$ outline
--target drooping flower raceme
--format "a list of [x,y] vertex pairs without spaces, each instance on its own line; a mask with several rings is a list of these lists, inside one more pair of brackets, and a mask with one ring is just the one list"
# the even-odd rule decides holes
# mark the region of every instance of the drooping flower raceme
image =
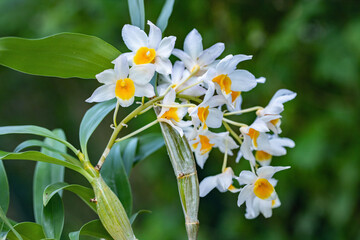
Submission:
[[99,82],[105,84],[95,90],[91,97],[86,100],[88,102],[101,102],[106,101],[112,99],[116,97],[122,107],[127,107],[131,105],[134,101],[134,96],[141,97],[151,97],[155,96],[154,90],[153,86],[149,83],[152,78],[154,74],[155,68],[152,64],[145,64],[137,66],[133,66],[130,70],[126,57],[124,55],[120,55],[114,62],[114,69],[109,69],[102,72],[96,75],[96,77]]
[[[266,217],[272,216],[272,208],[280,206],[280,201],[274,189],[277,181],[272,178],[273,174],[288,167],[270,167],[273,156],[284,156],[287,151],[285,147],[294,148],[295,144],[291,139],[278,136],[281,132],[280,125],[281,114],[284,109],[284,103],[294,98],[297,94],[289,90],[283,89],[276,92],[266,107],[253,107],[242,109],[241,105],[243,101],[242,92],[249,92],[260,83],[265,83],[265,77],[257,78],[246,70],[236,68],[243,61],[252,59],[252,56],[239,54],[235,55],[230,54],[223,58],[219,58],[224,50],[224,43],[217,43],[204,51],[200,34],[195,28],[185,37],[184,50],[174,49],[176,38],[171,36],[163,38],[159,28],[148,21],[150,30],[148,35],[137,27],[130,25],[125,25],[122,31],[123,41],[130,51],[121,55],[113,61],[114,67],[96,75],[97,80],[105,85],[98,88],[87,101],[92,102],[101,102],[117,97],[119,106],[126,107],[131,105],[134,101],[134,96],[151,98],[148,103],[143,98],[139,107],[136,116],[154,107],[159,109],[156,120],[130,134],[132,136],[159,122],[163,122],[172,126],[181,136],[185,135],[194,154],[198,166],[202,169],[207,161],[213,165],[220,165],[222,161],[220,173],[204,178],[200,184],[200,196],[204,197],[209,194],[212,189],[216,188],[221,192],[240,192],[238,202],[239,206],[246,202],[246,210],[245,217],[250,219],[256,217],[261,213]],[[232,158],[234,151],[238,151],[236,163],[243,157],[248,160],[251,171],[242,171],[239,177],[235,175],[233,169],[228,165],[233,164]],[[256,119],[251,123],[244,123],[229,117],[234,116],[241,118],[243,113],[256,112]],[[208,160],[213,152],[219,150],[223,155],[221,161]],[[172,54],[181,60],[172,64],[169,59]],[[115,109],[113,126],[117,127],[116,118],[117,110]],[[159,73],[157,80],[150,82],[156,72]],[[118,140],[120,141],[129,137],[129,135]],[[240,188],[236,182],[244,186]]]

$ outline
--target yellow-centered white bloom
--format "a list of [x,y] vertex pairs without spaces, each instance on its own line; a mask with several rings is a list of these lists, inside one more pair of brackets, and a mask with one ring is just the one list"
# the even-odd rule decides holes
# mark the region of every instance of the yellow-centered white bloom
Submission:
[[233,155],[232,150],[239,147],[231,137],[230,137],[228,132],[214,133],[206,129],[200,129],[199,131],[195,131],[190,137],[189,142],[191,147],[195,154],[196,161],[200,168],[203,168],[206,161],[209,156],[210,151],[214,148],[218,148],[223,153],[227,152],[227,154],[231,156]]
[[285,148],[286,147],[288,147],[293,148],[295,145],[294,141],[288,138],[281,138],[276,135],[272,135],[272,136],[268,135],[269,139],[269,143],[268,148],[263,148],[263,150],[256,150],[255,153],[255,158],[258,163],[262,166],[266,166],[270,165],[272,158],[272,156],[282,156],[286,154],[287,152]]
[[100,102],[109,100],[116,97],[119,103],[123,107],[127,107],[131,105],[134,101],[134,96],[141,97],[151,97],[155,96],[154,90],[153,86],[149,83],[154,74],[155,70],[154,66],[150,64],[146,64],[137,66],[133,66],[130,70],[129,68],[128,61],[124,55],[120,55],[113,63],[115,64],[114,69],[109,69],[102,72],[96,75],[96,77],[99,82],[105,84],[95,90],[91,97],[86,100],[86,102]]
[[235,188],[232,184],[233,183],[233,179],[235,176],[233,170],[229,167],[227,167],[223,172],[214,176],[210,176],[203,179],[200,184],[199,186],[200,190],[200,197],[204,197],[211,191],[215,188],[216,188],[221,192],[231,191],[232,192],[237,192],[241,190]]
[[[170,125],[179,132],[180,135],[183,136],[183,132],[182,128],[185,128],[190,126],[191,125],[191,121],[182,121],[183,117],[187,114],[187,107],[179,107],[179,103],[175,102],[176,96],[175,90],[171,89],[165,96],[162,102],[165,106],[161,108],[161,110],[157,117],[159,121],[168,123]],[[166,106],[175,106],[173,107],[164,107]]]
[[[267,116],[272,115],[278,115],[283,112],[284,108],[284,103],[291,100],[295,98],[297,94],[289,90],[285,89],[279,89],[274,95],[267,106],[264,108],[256,112],[259,117]],[[268,128],[274,132],[276,134],[280,134],[281,132],[280,123],[281,125],[281,121],[280,117],[275,119],[271,120],[267,123]]]
[[186,37],[184,43],[184,51],[178,49],[174,49],[173,54],[177,57],[184,63],[186,68],[191,72],[196,71],[198,76],[202,75],[209,67],[221,54],[225,48],[223,43],[217,43],[205,50],[203,50],[202,37],[196,29],[193,29]]
[[[182,94],[192,96],[198,97],[203,95],[206,93],[206,89],[200,86],[195,84],[195,83],[199,82],[198,77],[192,76],[191,78],[189,70],[185,70],[185,68],[184,63],[180,62],[181,61],[176,61],[172,69],[171,75],[160,75],[159,80],[159,84],[157,88],[158,91],[160,95],[164,95],[163,94],[170,86],[175,89],[176,89],[176,92],[182,91]],[[187,90],[181,91],[186,88],[188,88]],[[180,88],[176,86],[181,85]],[[192,86],[191,88],[187,87]]]
[[122,35],[125,45],[133,52],[125,54],[127,57],[131,65],[154,64],[157,72],[163,74],[170,74],[171,72],[172,65],[169,58],[174,48],[176,37],[172,36],[162,38],[162,34],[160,29],[152,23],[153,22],[148,21],[148,25],[150,26],[149,36],[147,36],[145,32],[136,26],[125,24],[122,30]]
[[276,204],[277,195],[274,188],[276,185],[277,181],[271,177],[277,172],[290,168],[291,167],[276,167],[266,166],[258,169],[256,174],[250,171],[242,171],[239,176],[238,180],[241,185],[245,185],[240,191],[237,203],[239,207],[246,201],[247,212],[246,217],[249,218],[253,218],[257,216],[260,212],[266,217],[270,217],[272,214],[272,206]]
[[227,102],[226,102],[229,109],[233,111],[239,110],[239,104],[238,99],[240,96],[241,92],[245,92],[249,91],[255,87],[259,83],[264,83],[266,79],[262,77],[257,79],[255,76],[246,70],[235,69],[236,67],[241,61],[248,60],[252,58],[252,56],[243,55],[239,54],[234,56],[232,55],[228,55],[217,64],[215,68],[210,68],[206,73],[204,77],[208,85],[215,84],[216,91],[219,95],[223,95]]

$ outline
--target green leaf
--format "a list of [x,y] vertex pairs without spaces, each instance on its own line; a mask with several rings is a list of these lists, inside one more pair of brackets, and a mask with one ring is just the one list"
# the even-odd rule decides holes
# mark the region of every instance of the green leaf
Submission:
[[164,32],[168,24],[168,21],[172,13],[175,0],[166,0],[166,1],[158,18],[157,21],[156,25],[160,28],[162,32]]
[[64,224],[64,208],[62,200],[59,194],[57,192],[43,209],[42,221],[42,225],[46,236],[48,238],[53,238],[57,240],[60,240]]
[[[42,226],[38,224],[30,222],[23,222],[14,226],[14,228],[21,236],[23,240],[37,240],[46,238],[44,234]],[[11,240],[19,240],[19,237],[16,237],[14,233],[13,232],[9,232],[6,239]]]
[[128,4],[131,21],[132,25],[134,25],[138,27],[143,30],[144,30],[145,24],[145,17],[144,0],[128,0]]
[[12,153],[1,151],[0,152],[0,159],[5,160],[31,160],[35,161],[46,162],[59,165],[64,166],[78,172],[84,176],[89,180],[91,180],[91,178],[87,172],[83,169],[80,167],[74,164],[67,161],[60,160],[46,155],[42,153],[34,151],[30,151],[19,153]]
[[57,136],[51,131],[45,128],[40,127],[31,125],[23,125],[21,126],[10,126],[0,127],[0,135],[13,134],[30,134],[37,135],[53,139],[57,141],[62,143],[68,147],[74,152],[78,150],[68,142],[63,139],[62,139]]
[[69,236],[70,240],[78,240],[80,239],[80,235],[83,235],[95,237],[102,238],[106,240],[112,240],[112,238],[103,226],[100,220],[93,220],[83,225],[79,231],[70,233]]
[[[64,178],[64,170],[65,170],[63,166],[56,165],[44,162],[38,162],[36,166],[34,174],[33,187],[33,201],[34,213],[35,219],[37,224],[42,224],[42,220],[41,218],[43,211],[43,205],[42,196],[45,188],[50,184],[58,182],[62,182]],[[66,147],[62,144],[52,139],[46,138],[43,143],[47,145],[60,152],[66,153]],[[41,151],[42,153],[55,158],[65,161],[62,156],[58,153],[50,151],[46,148],[42,148]],[[59,129],[52,131],[58,138],[65,140],[65,135],[63,131]]]
[[[11,229],[11,231],[12,231],[14,235],[18,237],[18,239],[22,240],[22,238],[18,232],[14,228],[11,223],[9,219],[8,220],[4,211],[0,205],[0,220],[2,220],[9,229],[9,233],[8,231],[9,234]],[[6,233],[5,236],[0,236],[4,238],[2,239],[6,239],[6,235],[7,235]]]
[[56,149],[40,140],[35,140],[31,139],[33,140],[27,140],[18,145],[14,150],[14,153],[17,153],[22,151],[28,148],[37,147],[45,148],[46,149],[52,152],[57,153],[63,158],[67,161],[79,166],[80,167],[82,166],[78,159],[73,157],[70,155],[63,152],[61,152],[57,149]]
[[95,75],[107,69],[113,68],[111,62],[121,54],[117,49],[99,38],[82,34],[74,33],[62,33],[40,39],[28,39],[13,37],[8,37],[0,38],[0,64],[25,73],[36,75],[66,78],[76,77],[81,78],[95,78]]
[[90,137],[97,127],[101,122],[107,115],[107,114],[115,108],[116,104],[116,98],[105,102],[99,103],[95,105],[87,111],[82,120],[80,127],[79,135],[81,148],[85,156],[85,158],[88,158],[87,149],[87,144]]
[[96,204],[92,202],[90,202],[90,199],[92,199],[95,197],[94,192],[91,188],[89,188],[79,185],[74,185],[76,184],[69,185],[68,183],[62,182],[58,182],[60,183],[55,183],[50,185],[45,188],[43,195],[43,205],[46,206],[52,197],[57,193],[63,190],[67,190],[74,193],[82,200],[93,210],[96,212]]
[[131,188],[127,174],[124,167],[121,151],[121,142],[114,144],[104,164],[101,169],[101,175],[106,183],[110,188],[119,198],[128,216],[131,216],[132,206],[132,197]]
[[138,138],[131,138],[128,142],[124,148],[123,146],[124,151],[122,159],[123,161],[124,167],[128,177],[130,176],[130,172],[133,166],[134,161],[138,144]]
[[151,133],[149,134],[143,135],[139,137],[139,142],[138,144],[139,148],[138,148],[136,156],[133,163],[137,163],[145,159],[149,156],[157,151],[165,145],[164,140],[161,133]]
[[132,215],[130,219],[130,223],[133,224],[133,223],[139,214],[148,213],[153,213],[151,211],[147,210],[139,210],[139,211]]
[[[3,210],[6,215],[6,211],[7,212],[9,204],[9,188],[8,181],[5,169],[3,164],[1,160],[0,161],[0,192],[1,190],[0,199],[0,206]],[[0,223],[1,225],[1,220]],[[0,230],[1,232],[1,228]]]

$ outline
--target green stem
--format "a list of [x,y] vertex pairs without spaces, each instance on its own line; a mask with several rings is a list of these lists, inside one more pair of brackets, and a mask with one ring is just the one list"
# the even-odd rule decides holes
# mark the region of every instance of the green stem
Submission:
[[133,132],[119,139],[116,139],[115,142],[120,142],[129,138],[136,135],[137,134],[145,130],[158,123],[158,119],[157,119],[152,122]]
[[224,116],[227,116],[240,114],[249,112],[256,111],[260,109],[264,109],[262,108],[264,107],[258,106],[250,108],[249,108],[238,111],[225,113]]
[[226,122],[231,124],[235,126],[241,127],[248,126],[245,124],[236,122],[225,118],[223,118],[223,122]]
[[240,138],[229,125],[229,124],[224,121],[223,120],[223,124],[227,131],[229,131],[232,136],[240,143],[238,144],[242,144],[242,140]]

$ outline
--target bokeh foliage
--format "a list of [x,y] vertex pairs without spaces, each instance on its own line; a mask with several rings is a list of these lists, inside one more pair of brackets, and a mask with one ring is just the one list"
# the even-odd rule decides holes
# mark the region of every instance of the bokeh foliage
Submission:
[[[265,105],[278,88],[287,88],[298,93],[298,98],[286,104],[283,119],[283,135],[291,137],[297,144],[296,149],[290,149],[288,155],[274,160],[274,164],[292,166],[291,170],[275,175],[280,180],[277,189],[283,206],[275,210],[272,219],[258,218],[254,220],[246,220],[243,215],[245,209],[236,207],[237,196],[229,193],[222,194],[214,191],[201,200],[199,218],[201,223],[199,239],[360,239],[359,227],[360,223],[360,193],[359,129],[360,87],[360,4],[354,0],[306,0],[290,1],[282,0],[260,1],[238,0],[180,0],[175,2],[174,11],[165,34],[178,36],[176,46],[180,49],[187,33],[194,27],[201,33],[206,47],[218,41],[225,42],[226,49],[223,55],[241,53],[254,55],[254,59],[239,66],[267,79],[267,83],[244,95],[244,106]],[[121,27],[130,21],[126,0],[1,0],[0,5],[0,36],[14,36],[32,38],[42,37],[60,32],[78,32],[97,36],[117,47],[121,51],[127,51],[121,39]],[[78,130],[81,118],[90,105],[84,101],[99,84],[95,80],[59,79],[29,76],[0,66],[0,125],[35,124],[51,129],[63,128],[70,142],[76,143]],[[163,149],[137,166],[132,173],[131,180],[134,197],[134,210],[148,209],[153,212],[139,217],[134,230],[139,239],[184,239],[186,235],[175,180],[166,151]],[[33,221],[31,187],[34,164],[25,162],[5,163],[10,182],[11,194],[9,217],[19,221]],[[79,199],[64,191],[64,204],[66,212],[65,232],[77,230],[84,222],[95,217]],[[89,144],[94,162],[98,159],[111,133],[110,118],[96,132]],[[221,155],[214,151],[203,170],[199,170],[199,178],[218,173],[221,168]],[[146,18],[155,22],[164,0],[145,0]],[[1,150],[11,150],[26,137],[7,136],[0,138]],[[149,113],[129,124],[128,133],[154,118],[154,113]],[[85,182],[77,175],[66,173],[65,182]],[[249,166],[243,161],[235,169],[236,173]],[[239,121],[252,121],[252,116],[237,117]],[[148,131],[160,131],[157,126]],[[130,110],[122,110],[124,115]]]

